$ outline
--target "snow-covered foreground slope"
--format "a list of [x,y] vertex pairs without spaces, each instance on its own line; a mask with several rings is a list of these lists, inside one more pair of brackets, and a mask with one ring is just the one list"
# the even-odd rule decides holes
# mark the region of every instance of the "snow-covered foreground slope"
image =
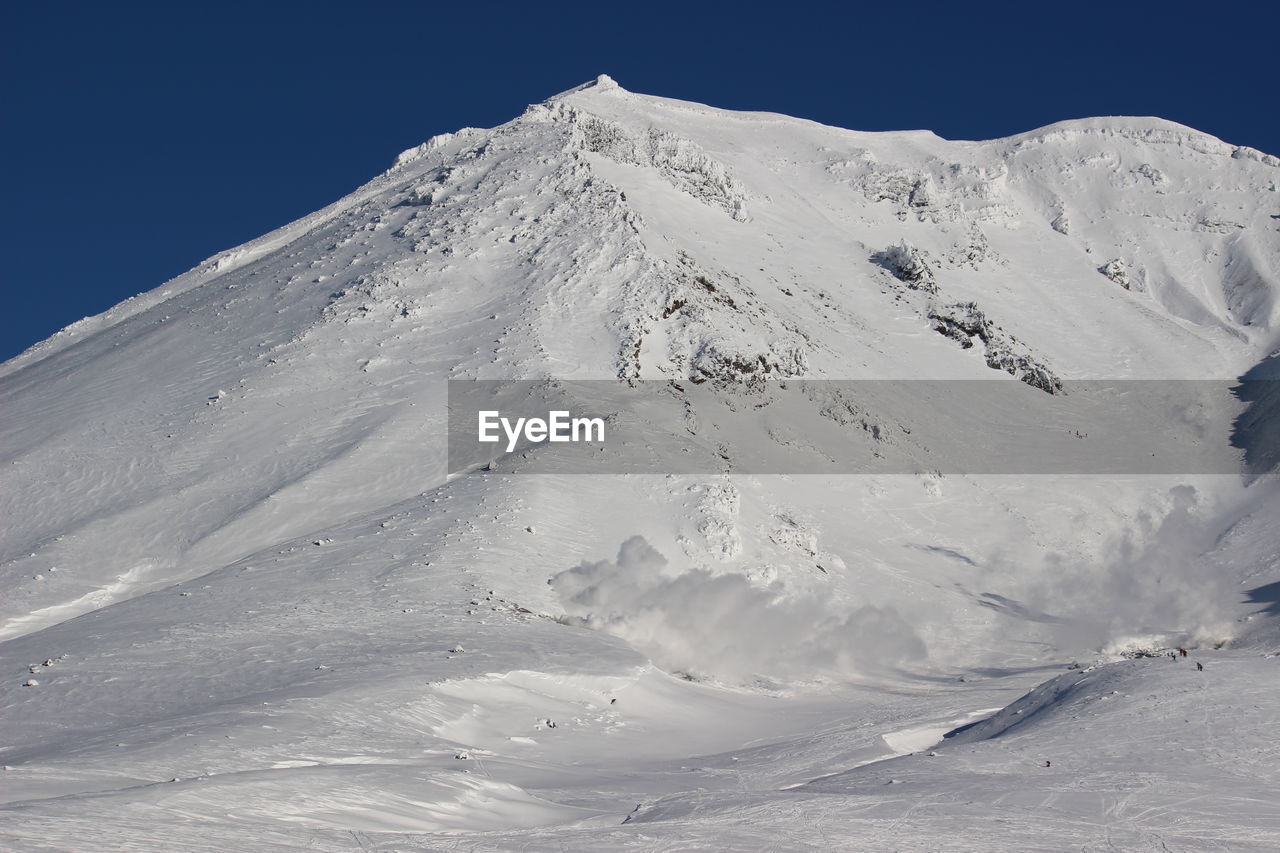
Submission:
[[[344,200],[53,337],[0,367],[0,639],[0,837],[13,849],[665,849],[1271,849],[1280,847],[1273,725],[1280,717],[1276,479],[1233,476],[956,476],[928,467],[900,476],[523,475],[516,457],[491,470],[446,474],[446,379],[674,379],[705,383],[732,404],[757,379],[1021,379],[1032,396],[1072,379],[1235,379],[1277,350],[1277,160],[1159,119],[1086,119],[991,142],[949,142],[927,133],[861,134],[774,115],[732,113],[625,92],[604,77],[492,130],[467,130],[428,142]],[[835,418],[854,440],[888,454],[905,452],[911,428],[863,400]],[[1236,440],[1268,458],[1276,430],[1267,397]],[[1226,448],[1234,436],[1190,412],[1201,442]],[[1192,658],[1123,660],[1121,653],[1179,646]]]

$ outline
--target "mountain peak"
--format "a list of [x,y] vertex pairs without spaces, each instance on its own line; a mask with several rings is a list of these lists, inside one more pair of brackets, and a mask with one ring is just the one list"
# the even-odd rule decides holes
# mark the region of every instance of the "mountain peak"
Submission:
[[557,94],[546,100],[555,101],[576,93],[588,90],[611,91],[615,90],[625,91],[613,78],[606,74],[599,74],[597,78]]
[[[348,196],[70,329],[0,368],[0,745],[8,848],[92,848],[97,834],[134,849],[336,849],[348,842],[601,848],[627,841],[752,849],[779,835],[811,848],[872,846],[919,831],[918,847],[936,848],[1008,818],[1006,851],[1047,832],[1062,848],[1226,837],[1261,850],[1269,816],[1256,801],[1277,775],[1262,761],[1280,701],[1274,687],[1275,618],[1275,481],[1208,473],[1274,463],[1275,402],[1265,390],[1229,398],[1224,382],[1064,383],[1076,379],[1209,380],[1241,375],[1280,344],[1280,254],[1274,167],[1156,119],[1082,119],[1013,139],[950,142],[926,131],[871,133],[627,92],[604,75],[495,128],[437,135]],[[470,464],[449,444],[486,422],[464,408],[490,395],[535,415]],[[577,424],[603,416],[609,435],[568,456],[553,447],[555,405]],[[979,475],[985,460],[1016,465],[1044,446],[1043,475]],[[1242,694],[1260,709],[1234,726],[1175,722],[1229,717]],[[1052,799],[1074,780],[1104,779],[1087,797]],[[1118,463],[1056,476],[1063,460],[1102,461]],[[1196,648],[1193,660],[1145,657]],[[996,702],[1024,696],[983,724]]]

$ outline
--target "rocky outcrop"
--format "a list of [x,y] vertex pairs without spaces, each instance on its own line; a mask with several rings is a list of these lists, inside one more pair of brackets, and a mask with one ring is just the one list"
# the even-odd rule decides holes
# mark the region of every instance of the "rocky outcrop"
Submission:
[[1043,364],[1022,349],[1017,339],[990,321],[973,301],[934,306],[928,316],[935,330],[960,344],[962,348],[969,349],[979,342],[984,346],[986,363],[991,368],[1003,371],[1034,387],[1051,394],[1063,392],[1063,382]]
[[872,261],[884,268],[910,289],[932,294],[936,294],[938,290],[934,273],[925,253],[904,241],[872,255]]
[[739,222],[751,221],[746,206],[747,193],[728,166],[714,159],[695,143],[672,132],[651,127],[640,135],[634,135],[618,123],[569,109],[567,118],[574,126],[576,143],[584,150],[621,162],[655,169],[673,187],[701,202],[720,209]]

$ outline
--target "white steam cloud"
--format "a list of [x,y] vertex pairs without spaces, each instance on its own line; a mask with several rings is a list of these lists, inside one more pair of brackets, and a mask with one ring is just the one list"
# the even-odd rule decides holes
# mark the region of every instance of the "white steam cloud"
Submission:
[[615,561],[585,562],[559,574],[550,580],[568,614],[588,626],[621,637],[668,671],[739,682],[762,678],[780,681],[805,680],[816,676],[889,669],[925,655],[925,646],[910,626],[895,611],[866,605],[844,614],[832,613],[828,604],[817,597],[789,597],[779,583],[759,588],[741,574],[715,574],[698,568],[673,576],[662,573],[668,561],[639,535],[624,541]]
[[1215,516],[1194,487],[1182,484],[1167,491],[1164,509],[1143,512],[1112,542],[1110,559],[1096,564],[1082,563],[1058,554],[1050,554],[1040,580],[1027,591],[1031,604],[1062,617],[1057,630],[1059,645],[1103,648],[1150,640],[1203,642],[1223,638],[1230,629],[1222,604],[1232,599],[1232,592],[1200,557],[1213,548],[1218,529],[1210,522]]

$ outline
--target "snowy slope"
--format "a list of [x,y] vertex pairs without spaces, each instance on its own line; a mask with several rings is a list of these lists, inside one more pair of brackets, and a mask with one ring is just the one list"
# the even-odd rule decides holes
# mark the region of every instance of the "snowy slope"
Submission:
[[[342,201],[64,331],[0,367],[0,621],[1,838],[17,849],[365,849],[760,847],[970,849],[997,823],[1007,848],[1276,849],[1276,774],[1268,729],[1280,710],[1268,585],[1280,580],[1275,478],[1163,475],[1158,477],[535,475],[508,468],[448,477],[444,437],[446,379],[703,379],[731,396],[753,374],[821,379],[1022,379],[1033,398],[1067,379],[1235,379],[1274,354],[1278,345],[1276,184],[1280,160],[1159,119],[1089,118],[989,142],[949,142],[926,132],[863,134],[775,115],[730,112],[627,92],[603,76],[500,127],[435,137]],[[1159,659],[1113,663],[1123,651],[1190,645],[1207,670]],[[926,755],[879,760],[921,749],[1031,690],[1029,698]],[[1195,716],[1199,727],[1163,741],[1145,735]],[[1262,446],[1275,430],[1263,406],[1250,435]],[[1072,661],[1101,665],[1085,675],[1060,675]]]

